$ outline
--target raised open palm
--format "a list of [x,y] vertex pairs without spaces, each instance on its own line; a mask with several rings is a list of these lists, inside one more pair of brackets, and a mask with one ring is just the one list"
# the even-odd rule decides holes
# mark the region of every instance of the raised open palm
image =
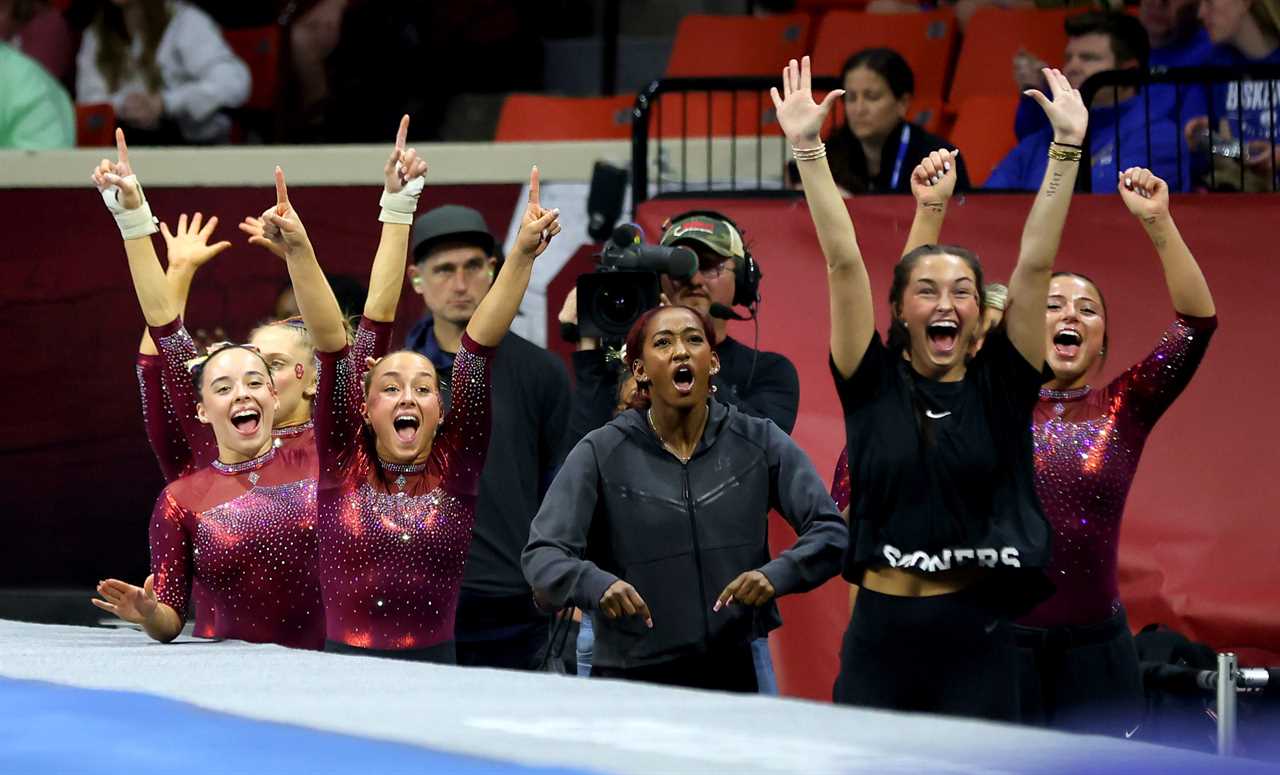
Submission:
[[1037,89],[1029,89],[1023,93],[1035,100],[1044,111],[1053,128],[1055,141],[1077,144],[1081,144],[1085,138],[1089,116],[1088,108],[1084,103],[1080,92],[1072,87],[1066,76],[1056,69],[1044,68],[1042,72],[1052,95],[1052,101]]
[[141,588],[112,578],[99,583],[97,590],[103,599],[92,598],[91,602],[101,609],[109,612],[128,622],[139,624],[146,622],[155,612],[158,602],[153,586],[153,576],[149,575]]
[[820,140],[821,129],[832,106],[845,92],[839,88],[827,94],[821,103],[815,102],[812,92],[812,76],[809,56],[805,56],[798,62],[792,59],[783,70],[783,89],[781,95],[775,86],[770,91],[779,124],[792,146],[807,148],[815,146]]

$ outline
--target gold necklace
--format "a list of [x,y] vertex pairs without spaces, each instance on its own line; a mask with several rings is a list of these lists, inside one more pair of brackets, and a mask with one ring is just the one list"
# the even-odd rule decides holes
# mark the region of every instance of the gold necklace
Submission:
[[[662,445],[684,464],[687,464],[692,457],[693,451],[687,456],[680,454],[673,445],[666,441],[657,427],[652,414],[652,407],[650,406],[646,415],[651,428]],[[709,417],[709,407],[708,411],[704,418],[701,430],[700,428],[699,439]]]

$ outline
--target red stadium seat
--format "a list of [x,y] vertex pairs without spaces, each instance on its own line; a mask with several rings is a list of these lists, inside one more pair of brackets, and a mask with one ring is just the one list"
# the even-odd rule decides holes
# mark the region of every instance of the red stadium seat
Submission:
[[922,127],[927,131],[934,134],[941,134],[945,127],[945,119],[942,100],[936,97],[930,98],[917,98],[911,101],[908,111],[908,120]]
[[765,17],[696,15],[685,16],[680,22],[666,70],[667,77],[762,76],[779,76],[788,59],[802,57],[808,43],[809,17],[804,14],[785,14]]
[[114,132],[116,121],[113,106],[109,103],[77,103],[75,107],[76,115],[76,147],[110,147],[115,145]]
[[224,30],[223,37],[237,56],[243,60],[250,70],[252,81],[251,92],[247,102],[240,108],[261,111],[275,111],[278,103],[281,67],[281,27],[274,25],[261,27]]
[[982,185],[1001,160],[1017,144],[1013,126],[1019,100],[1017,95],[976,95],[968,97],[962,104],[949,138],[964,156],[970,180],[975,187]]
[[629,139],[631,132],[631,110],[635,101],[635,95],[621,95],[613,97],[583,98],[519,94],[512,94],[504,101],[497,127],[495,140],[500,142]]
[[844,11],[828,12],[819,26],[813,52],[813,70],[815,74],[838,76],[845,60],[853,53],[864,48],[881,47],[894,49],[906,59],[914,71],[916,96],[941,99],[944,95],[954,50],[958,40],[956,23],[951,10],[941,10],[927,13],[911,14],[872,14]]
[[1080,9],[1010,10],[983,8],[975,13],[967,26],[950,93],[947,98],[950,105],[959,107],[969,97],[977,95],[1005,95],[1017,92],[1012,77],[1012,58],[1022,47],[1048,63],[1062,62],[1066,39],[1063,22],[1067,15],[1080,13]]

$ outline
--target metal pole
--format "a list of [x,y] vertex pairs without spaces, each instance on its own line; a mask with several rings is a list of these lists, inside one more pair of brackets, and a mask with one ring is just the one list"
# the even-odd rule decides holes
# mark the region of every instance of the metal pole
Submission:
[[1237,718],[1237,694],[1238,660],[1235,652],[1218,653],[1217,700],[1217,747],[1219,756],[1234,756]]

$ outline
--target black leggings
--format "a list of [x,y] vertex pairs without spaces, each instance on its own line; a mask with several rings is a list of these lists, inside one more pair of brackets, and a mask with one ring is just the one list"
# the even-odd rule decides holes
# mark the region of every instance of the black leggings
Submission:
[[457,663],[454,640],[450,640],[432,646],[415,649],[394,650],[362,648],[330,640],[325,640],[324,651],[328,652],[411,661],[415,661],[453,665]]
[[1110,618],[1094,624],[1058,627],[1049,629],[1015,626],[1014,631],[1021,663],[1022,715],[1026,722],[1065,730],[1115,736],[1132,736],[1142,720],[1144,701],[1143,687],[1137,652],[1124,611],[1120,610]]
[[843,639],[840,671],[832,694],[836,703],[903,711],[926,712],[1009,721],[1019,719],[1018,660],[1009,622],[982,602],[982,595],[972,590],[927,597],[897,597],[859,588],[851,621]]
[[623,679],[683,687],[745,693],[758,693],[758,687],[754,660],[750,643],[722,646],[704,653],[682,656],[662,663],[628,668],[605,667],[592,665],[590,677]]

